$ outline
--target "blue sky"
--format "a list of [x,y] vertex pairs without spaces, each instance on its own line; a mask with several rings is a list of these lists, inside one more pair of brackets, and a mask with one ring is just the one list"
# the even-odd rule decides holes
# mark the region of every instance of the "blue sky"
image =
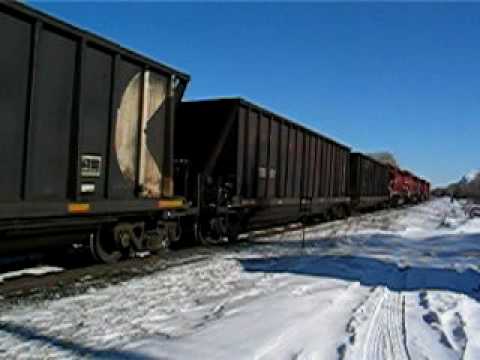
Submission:
[[189,73],[192,77],[186,97],[190,99],[220,96],[243,96],[316,129],[360,151],[391,151],[403,167],[408,168],[429,179],[437,185],[456,180],[471,169],[480,168],[479,150],[480,126],[480,4],[313,4],[231,3],[225,4],[171,3],[34,3],[34,6]]

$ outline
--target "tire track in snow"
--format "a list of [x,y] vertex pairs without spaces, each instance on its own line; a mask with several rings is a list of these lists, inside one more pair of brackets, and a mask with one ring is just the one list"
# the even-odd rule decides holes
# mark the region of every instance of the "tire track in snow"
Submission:
[[410,360],[412,359],[409,352],[407,342],[406,320],[406,307],[405,303],[406,303],[405,299],[405,295],[402,294],[402,326],[403,342],[404,348],[408,359]]
[[390,291],[386,288],[382,288],[383,292],[379,298],[373,316],[371,317],[368,329],[364,343],[362,356],[363,360],[410,360],[406,345],[404,319],[404,302],[403,295],[399,293]]
[[346,342],[337,348],[338,355],[340,360],[346,359],[379,360],[411,360],[408,350],[407,345],[405,321],[405,302],[404,295],[390,290],[384,287],[372,288],[371,294],[358,306],[346,327],[348,338]]

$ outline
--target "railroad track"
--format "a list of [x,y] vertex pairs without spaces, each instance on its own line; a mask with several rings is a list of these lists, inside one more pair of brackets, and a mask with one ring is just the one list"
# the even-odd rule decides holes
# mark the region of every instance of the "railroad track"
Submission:
[[[218,245],[201,246],[196,245],[169,251],[164,254],[130,258],[114,265],[100,264],[94,264],[86,258],[80,258],[74,253],[59,261],[55,259],[47,263],[42,262],[42,256],[36,256],[29,258],[20,258],[19,262],[4,265],[0,267],[0,274],[10,271],[16,271],[35,266],[55,266],[60,267],[62,271],[37,275],[25,275],[16,277],[0,282],[0,308],[14,304],[20,301],[38,301],[83,293],[93,288],[100,288],[123,282],[136,277],[144,276],[173,267],[196,262],[205,261],[214,256],[226,252],[239,251],[251,246],[262,246],[271,245],[271,241],[261,239],[273,236],[303,230],[307,233],[313,228],[320,229],[325,232],[327,237],[338,235],[342,227],[350,229],[353,222],[373,219],[371,214],[365,214],[338,221],[313,224],[305,226],[299,223],[252,232],[253,233],[241,235],[242,241],[236,244],[226,246]],[[384,211],[380,211],[375,214],[381,217]]]
[[15,303],[21,299],[27,301],[38,301],[83,293],[93,288],[100,288],[123,282],[136,277],[144,276],[173,267],[206,260],[222,251],[221,247],[214,247],[197,246],[173,251],[160,255],[151,255],[141,258],[132,258],[114,265],[96,264],[68,269],[54,273],[49,273],[39,276],[22,276],[0,283],[0,292],[3,305]]
[[16,302],[21,299],[35,301],[63,296],[73,295],[85,292],[92,288],[99,288],[118,283],[140,276],[144,276],[173,267],[195,262],[204,261],[223,252],[240,250],[252,245],[257,246],[268,245],[269,243],[258,242],[257,239],[303,229],[300,225],[276,228],[254,233],[253,236],[244,236],[242,241],[237,244],[225,246],[217,245],[202,246],[197,245],[169,251],[159,255],[152,254],[142,257],[136,257],[125,260],[114,265],[102,264],[94,264],[86,258],[78,260],[78,254],[69,254],[67,258],[60,261],[43,262],[41,255],[28,258],[20,258],[20,262],[4,265],[1,269],[3,273],[20,272],[25,269],[40,266],[59,267],[61,271],[35,275],[28,274],[16,276],[0,282],[0,299],[5,304]]
[[[169,251],[163,254],[157,255],[152,254],[144,257],[137,257],[125,260],[114,265],[102,264],[93,264],[86,261],[80,262],[74,266],[57,272],[51,272],[40,275],[25,274],[13,277],[0,282],[0,306],[15,303],[21,299],[25,301],[38,301],[47,299],[72,295],[83,293],[92,288],[100,288],[125,281],[137,277],[145,276],[158,271],[162,271],[172,267],[179,266],[191,263],[205,261],[216,255],[227,251],[227,247],[215,245],[208,246],[195,246]],[[252,241],[247,240],[237,244],[228,246],[228,251],[245,248],[252,245]],[[22,264],[29,268],[33,266],[52,266],[57,267],[57,263],[47,264],[35,261],[33,264],[23,260]],[[22,267],[15,264],[14,268],[3,268],[22,272]],[[261,243],[255,244],[261,246]]]

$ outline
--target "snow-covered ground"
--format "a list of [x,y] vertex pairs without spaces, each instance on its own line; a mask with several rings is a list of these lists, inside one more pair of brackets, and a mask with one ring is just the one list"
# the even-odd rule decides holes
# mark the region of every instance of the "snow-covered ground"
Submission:
[[305,249],[301,245],[301,231],[264,238],[261,245],[228,248],[205,261],[188,264],[77,296],[31,304],[21,304],[0,314],[0,358],[48,359],[53,358],[172,359],[465,359],[480,359],[480,219],[467,219],[459,204],[442,199],[406,209],[380,212],[314,227],[306,233]]

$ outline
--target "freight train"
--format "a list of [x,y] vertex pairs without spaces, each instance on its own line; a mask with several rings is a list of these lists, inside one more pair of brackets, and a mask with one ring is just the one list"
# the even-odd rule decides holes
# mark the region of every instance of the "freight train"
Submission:
[[409,172],[386,165],[282,116],[241,98],[185,102],[182,98],[190,77],[186,74],[16,2],[0,2],[0,116],[1,120],[0,147],[3,156],[0,174],[0,253],[9,255],[35,248],[84,244],[99,261],[113,263],[140,250],[161,251],[180,239],[193,239],[202,243],[236,240],[240,232],[296,221],[305,222],[343,217],[355,210],[370,210],[403,203],[425,201],[429,194],[429,183]]

